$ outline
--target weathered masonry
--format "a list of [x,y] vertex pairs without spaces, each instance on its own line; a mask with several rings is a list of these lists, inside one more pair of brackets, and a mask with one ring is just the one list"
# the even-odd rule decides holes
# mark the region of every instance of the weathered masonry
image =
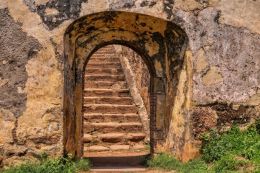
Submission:
[[[96,77],[89,77],[88,64],[93,67],[92,56],[100,50],[115,44],[128,47],[138,54],[147,67],[151,77],[147,85],[146,102],[149,102],[149,118],[141,119],[142,125],[146,124],[150,137],[151,153],[162,152],[168,152],[184,162],[198,156],[201,144],[200,136],[211,129],[223,131],[231,127],[234,122],[243,128],[260,117],[260,34],[260,1],[246,0],[185,0],[65,0],[1,0],[0,9],[0,167],[16,164],[37,159],[43,152],[51,156],[62,156],[66,154],[71,154],[77,157],[82,157],[84,152],[84,127],[86,109],[83,99],[86,95],[84,84]],[[121,62],[123,70],[129,70],[129,66]],[[141,81],[136,83],[141,87]]]
[[[138,62],[142,61],[140,56],[135,57],[131,56],[123,57],[123,49],[130,53],[131,49],[115,45],[109,45],[97,50],[91,57],[87,64],[84,77],[83,112],[83,156],[92,159],[98,158],[107,164],[109,163],[103,159],[105,158],[109,160],[121,157],[127,158],[128,157],[142,158],[146,157],[150,154],[149,119],[149,115],[147,111],[148,104],[144,105],[143,100],[149,99],[149,95],[147,91],[141,92],[138,89],[137,83],[145,83],[142,85],[148,88],[150,86],[146,79],[138,79],[139,75],[138,74],[134,75],[129,66],[130,60]],[[137,63],[132,63],[135,69],[139,69],[142,73],[149,73],[148,68],[145,72],[143,67],[138,67]],[[117,161],[114,161],[115,164],[121,164]]]
[[[188,111],[189,105],[187,96],[189,91],[189,86],[187,86],[184,92],[178,92],[178,87],[189,80],[188,70],[190,68],[184,54],[188,40],[183,30],[174,24],[163,20],[142,14],[123,12],[103,12],[82,17],[71,24],[66,31],[64,39],[65,51],[64,112],[64,144],[66,153],[70,153],[78,157],[82,157],[83,148],[82,135],[83,137],[82,116],[84,73],[86,64],[95,50],[105,45],[112,44],[120,44],[128,46],[140,54],[146,63],[151,74],[151,114],[150,121],[152,150],[158,150],[157,145],[166,146],[165,149],[170,149],[177,153],[183,150],[183,139],[185,132],[181,134],[177,134],[181,126],[177,127],[173,125],[174,117],[172,117],[173,111]],[[178,104],[173,104],[178,97],[184,100]],[[183,82],[179,83],[181,77]]]

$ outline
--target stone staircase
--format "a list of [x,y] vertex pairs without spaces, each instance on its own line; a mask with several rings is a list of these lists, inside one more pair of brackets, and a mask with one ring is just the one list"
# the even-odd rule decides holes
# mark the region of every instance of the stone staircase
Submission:
[[147,144],[145,144],[145,135],[140,117],[139,117],[136,105],[134,103],[127,85],[122,67],[119,58],[115,56],[115,51],[113,46],[106,46],[106,47],[99,49],[91,58],[87,65],[85,74],[84,99],[84,135],[83,139],[84,143],[84,157],[92,158],[97,157],[112,157],[143,156],[149,154],[149,148]]

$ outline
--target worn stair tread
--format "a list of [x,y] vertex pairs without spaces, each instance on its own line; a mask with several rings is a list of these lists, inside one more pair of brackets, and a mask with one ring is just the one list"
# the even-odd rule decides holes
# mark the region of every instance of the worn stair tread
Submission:
[[112,67],[120,68],[121,67],[121,63],[119,62],[107,62],[99,63],[95,62],[91,62],[87,64],[88,66],[93,68],[94,67],[102,67],[109,68],[109,66],[114,66]]
[[123,69],[119,66],[114,68],[105,67],[101,68],[95,67],[86,67],[85,74],[86,74],[90,71],[123,71]]
[[96,62],[92,62],[88,64],[89,68],[108,68],[115,69],[113,68],[117,69],[120,69],[121,65],[120,62],[105,62],[101,63],[100,61],[100,63],[95,61]]
[[99,68],[105,68],[103,67],[110,68],[118,68],[122,65],[118,63],[119,64],[114,63],[110,63],[109,65],[109,63],[103,64],[98,64],[94,63],[96,64],[92,63],[94,64],[88,64],[88,67],[94,68],[92,67]]
[[104,77],[124,77],[124,75],[120,74],[117,75],[116,73],[116,75],[112,74],[103,74],[105,75],[99,74],[85,74],[85,77],[93,77],[91,76],[96,77],[101,77],[99,76]]
[[119,74],[113,75],[109,75],[105,74],[105,75],[96,74],[94,75],[85,75],[85,77],[86,83],[91,82],[97,80],[103,80],[116,82],[120,81],[124,81],[125,79],[124,75],[121,74],[117,75]]
[[130,149],[130,145],[129,145],[115,144],[113,145],[111,145],[110,148],[112,151],[125,150],[129,150]]
[[94,80],[96,81],[89,82],[84,84],[84,88],[88,88],[91,89],[89,88],[104,89],[128,89],[127,84],[125,81],[116,81],[118,82],[112,81],[108,81],[98,80]]
[[104,75],[119,74],[122,74],[123,72],[124,71],[120,68],[88,68],[87,70],[86,68],[85,75],[91,75],[95,74]]
[[135,107],[137,106],[133,104],[131,105],[124,105],[109,103],[111,104],[97,104],[89,103],[91,104],[87,103],[83,105],[85,106],[83,107],[91,107],[89,106],[94,107],[102,107],[100,106],[105,107]]
[[84,97],[84,103],[91,104],[117,104],[124,105],[122,104],[128,105],[132,105],[133,103],[133,99],[130,97],[123,97],[113,96],[107,97],[103,97],[99,96],[101,97]]
[[140,116],[138,114],[134,113],[127,113],[123,114],[119,113],[90,113],[86,112],[85,111],[84,116],[102,116],[100,115],[105,116]]
[[97,137],[98,138],[123,138],[127,139],[135,137],[145,137],[145,133],[139,132],[133,133],[129,133],[125,132],[127,133],[111,132],[113,133],[101,133],[93,135],[88,134],[84,134],[84,137],[89,138]]
[[[91,83],[97,83],[103,85],[101,84],[106,85],[113,85],[118,83],[123,84],[127,84],[126,81],[119,81],[115,82],[100,80],[94,80],[96,81],[91,81]],[[90,83],[85,83],[85,85],[88,85]],[[99,89],[101,88],[97,88],[95,89]],[[90,87],[89,89],[91,89]],[[108,87],[107,89],[109,89]]]
[[84,91],[87,92],[108,92],[112,93],[125,92],[129,92],[129,89],[128,88],[124,89],[117,89],[103,88],[84,88]]
[[101,122],[97,123],[93,122],[84,122],[84,125],[88,125],[99,126],[108,126],[112,127],[125,126],[142,126],[142,123],[138,122],[121,122],[123,123],[119,122]]
[[141,123],[137,122],[84,122],[84,133],[100,133],[117,132],[130,132],[128,131],[134,132],[138,132],[142,130],[143,128]]
[[84,104],[83,107],[85,111],[96,113],[102,112],[103,113],[121,113],[137,113],[138,111],[135,105],[128,105],[112,104]]
[[128,151],[130,150],[122,151],[116,151],[112,152],[114,151],[100,152],[94,152],[92,153],[87,150],[84,150],[84,152],[83,157],[90,158],[98,157],[100,158],[104,157],[102,158],[109,157],[128,157],[141,156],[145,156],[150,154],[150,151]]
[[124,99],[128,99],[132,100],[132,97],[128,96],[129,97],[123,97],[113,96],[107,97],[109,96],[103,96],[99,97],[95,96],[84,96],[84,99],[111,99],[115,100],[119,99],[117,100]]
[[91,62],[91,61],[96,62],[96,61],[99,62],[120,62],[120,59],[119,58],[111,57],[106,57],[102,56],[104,57],[99,56],[97,57],[93,57],[88,61]]
[[83,134],[84,152],[83,157],[122,157],[133,156],[142,157],[149,154],[149,150],[145,144],[145,139],[146,135],[144,131],[140,116],[138,113],[138,108],[135,104],[130,92],[119,57],[115,55],[116,50],[112,47],[107,47],[99,49],[95,54],[93,54],[87,65],[84,76],[85,84],[84,82],[83,105]]
[[140,121],[140,118],[138,114],[137,113],[127,114],[120,114],[116,113],[112,114],[107,113],[101,114],[103,113],[91,113],[87,112],[89,113],[84,113],[84,121],[98,122],[102,121],[103,122],[133,122]]
[[91,140],[111,143],[128,142],[126,141],[132,142],[130,141],[138,142],[144,139],[145,137],[145,133],[135,132],[137,133],[127,133],[129,132],[122,133],[116,132],[112,132],[110,133],[106,133],[88,134],[84,134],[83,140],[86,142],[90,142]]
[[84,147],[84,152],[85,150],[85,149],[90,152],[94,152],[93,151],[97,152],[104,151],[108,151],[109,149],[109,147],[107,147],[99,145],[91,145],[93,146]]
[[130,95],[130,90],[128,89],[111,89],[95,88],[85,88],[84,91],[84,97],[88,97],[89,95],[89,97],[96,96],[94,97],[100,96],[98,97],[110,96],[127,97],[131,96]]
[[84,91],[108,91],[112,92],[125,91],[129,91],[129,89],[108,89],[94,88],[85,88]]

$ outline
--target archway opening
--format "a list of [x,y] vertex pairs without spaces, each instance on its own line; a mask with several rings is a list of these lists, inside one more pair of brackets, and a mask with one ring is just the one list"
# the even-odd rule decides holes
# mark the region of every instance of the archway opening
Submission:
[[168,21],[147,15],[127,12],[110,11],[92,14],[82,17],[73,22],[67,29],[64,36],[64,128],[64,153],[72,155],[79,158],[83,156],[83,115],[84,93],[84,82],[85,66],[91,58],[92,54],[102,47],[111,44],[119,44],[127,46],[137,52],[142,58],[146,64],[152,77],[150,78],[151,86],[150,113],[155,114],[150,116],[150,128],[151,130],[150,139],[153,152],[168,151],[181,158],[185,150],[186,144],[190,141],[187,127],[188,123],[187,119],[190,105],[190,98],[191,78],[190,61],[186,58],[185,53],[187,41],[187,37],[184,31],[179,27],[173,23]]
[[[150,109],[150,105],[151,81],[150,83],[151,76],[148,68],[140,55],[133,50],[125,46],[119,45],[108,45],[100,48],[92,54],[85,67],[84,83],[83,110],[83,157],[90,158],[95,165],[118,165],[122,166],[123,164],[130,165],[137,165],[144,161],[145,157],[149,155],[151,151],[150,133]],[[122,157],[124,159],[122,164]]]

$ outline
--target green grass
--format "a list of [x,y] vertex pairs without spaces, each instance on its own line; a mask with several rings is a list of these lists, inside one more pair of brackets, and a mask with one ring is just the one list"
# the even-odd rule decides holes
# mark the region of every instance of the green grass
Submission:
[[164,153],[162,153],[156,156],[152,159],[148,161],[148,166],[152,168],[168,170],[174,170],[178,172],[185,173],[206,173],[209,171],[206,163],[203,161],[199,159],[190,161],[190,162],[185,163],[181,163],[180,161],[169,155]]
[[[215,131],[213,131],[203,136],[203,143],[201,151],[201,158],[196,159],[186,163],[182,163],[170,155],[164,153],[157,155],[147,162],[149,167],[158,169],[173,170],[180,173],[230,173],[234,172],[249,173],[260,173],[260,120],[242,132],[238,127],[234,126],[227,132],[220,134]],[[73,159],[67,158],[49,159],[44,153],[37,163],[27,163],[1,171],[4,173],[75,173],[81,171],[86,171],[90,169],[90,164],[88,160],[82,160],[74,161]]]
[[202,173],[206,172],[219,173],[235,172],[252,173],[260,173],[260,122],[258,121],[247,129],[242,131],[238,127],[234,126],[228,131],[224,133],[220,134],[215,131],[209,133],[204,135],[203,140],[203,145],[201,151],[201,158],[191,161],[187,163],[181,163],[176,159],[169,155],[165,154],[160,154],[148,161],[148,165],[153,168],[156,168],[168,170],[175,170],[176,172],[185,173],[191,172],[194,173]]
[[40,161],[36,163],[26,163],[0,171],[0,172],[5,173],[75,173],[81,171],[85,171],[89,170],[90,166],[90,162],[86,159],[82,159],[77,161],[73,161],[72,159],[68,158],[48,159],[45,155],[40,159]]

